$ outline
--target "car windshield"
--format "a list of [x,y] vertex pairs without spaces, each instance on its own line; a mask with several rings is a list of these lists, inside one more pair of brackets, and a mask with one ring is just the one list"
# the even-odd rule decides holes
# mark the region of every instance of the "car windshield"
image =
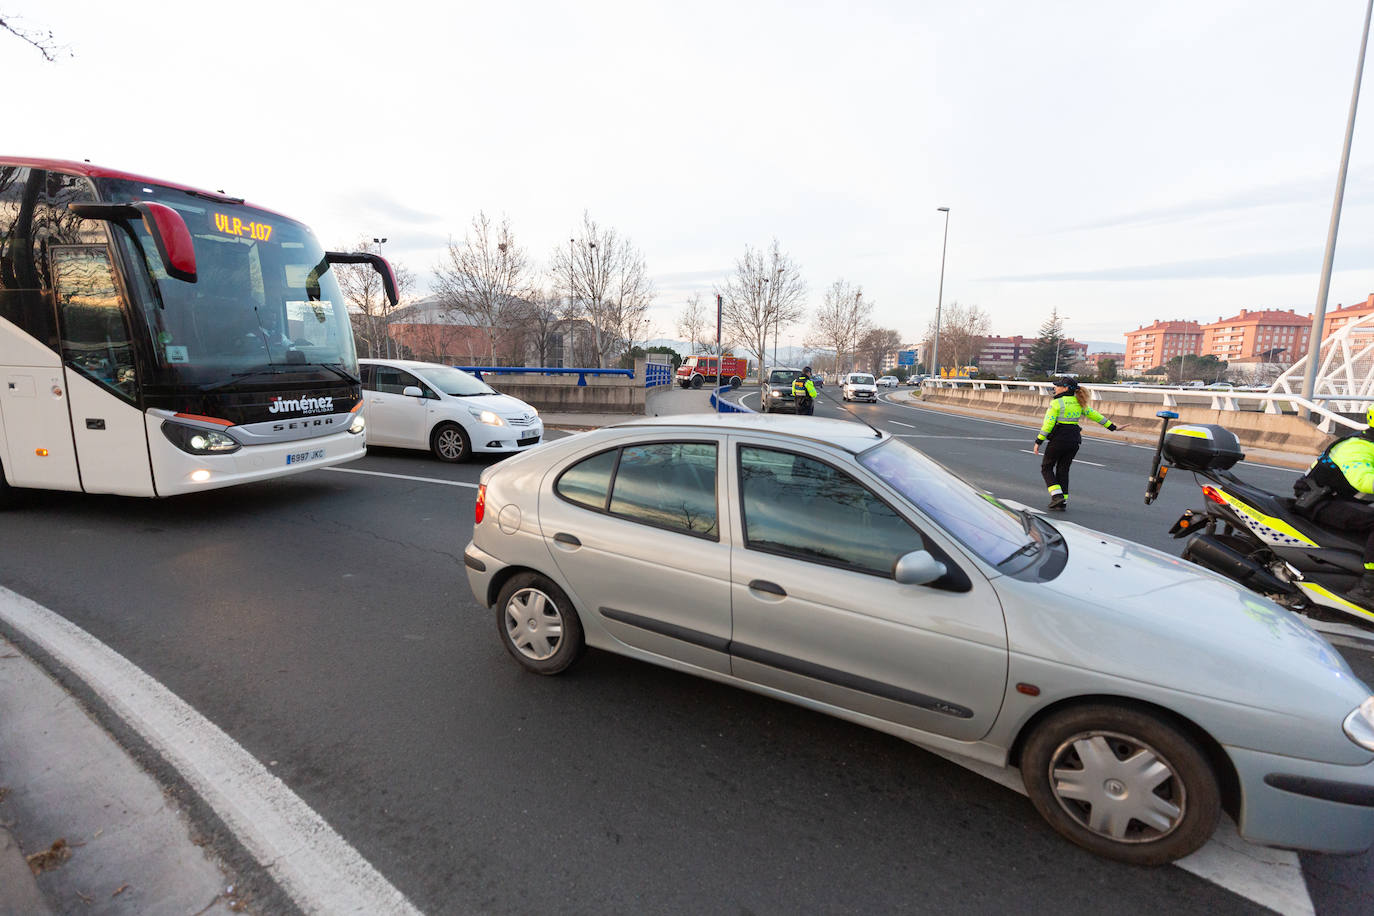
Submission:
[[892,439],[859,455],[859,462],[899,492],[955,538],[986,562],[996,565],[1027,546],[1031,541],[1020,516],[997,503],[925,455],[898,439]]
[[452,367],[438,366],[423,368],[422,373],[427,381],[441,392],[451,396],[472,396],[494,394],[498,393],[484,382],[464,371]]
[[210,200],[178,189],[123,179],[104,179],[100,184],[102,197],[113,202],[136,200],[155,201],[174,208],[186,222],[194,247],[198,275],[193,283],[170,278],[142,221],[130,221],[133,234],[115,234],[128,259],[145,263],[148,269],[132,271],[131,281],[143,287],[143,314],[154,342],[155,375],[164,382],[202,385],[244,374],[243,370],[287,364],[326,364],[354,374],[357,368],[350,321],[343,296],[321,246],[307,227],[290,219],[235,202]]
[[791,370],[775,369],[770,373],[769,380],[770,384],[789,384],[801,374],[798,370]]
[[854,374],[849,377],[850,384],[870,385],[874,384],[874,379],[872,375]]

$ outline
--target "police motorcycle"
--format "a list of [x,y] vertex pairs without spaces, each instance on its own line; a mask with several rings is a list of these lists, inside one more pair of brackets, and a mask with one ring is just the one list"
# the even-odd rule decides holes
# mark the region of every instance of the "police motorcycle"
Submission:
[[[1145,494],[1147,506],[1156,499],[1170,470],[1191,471],[1205,498],[1205,509],[1185,511],[1169,531],[1174,538],[1187,539],[1182,552],[1183,558],[1218,573],[1290,609],[1316,619],[1355,622],[1374,630],[1374,612],[1351,599],[1347,592],[1360,581],[1363,571],[1363,536],[1354,537],[1318,525],[1303,516],[1296,498],[1277,495],[1244,482],[1229,470],[1245,457],[1236,436],[1222,426],[1205,424],[1169,425],[1179,414],[1168,410],[1158,412],[1162,425]],[[1315,501],[1317,493],[1302,496]]]

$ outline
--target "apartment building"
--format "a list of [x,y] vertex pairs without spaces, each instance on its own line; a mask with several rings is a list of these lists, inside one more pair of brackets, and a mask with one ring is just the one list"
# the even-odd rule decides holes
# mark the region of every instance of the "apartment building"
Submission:
[[1198,354],[1211,355],[1225,362],[1269,353],[1270,361],[1290,365],[1306,354],[1312,325],[1312,315],[1297,315],[1294,310],[1253,310],[1242,309],[1239,314],[1201,327],[1202,339]]
[[1178,319],[1169,321],[1157,321],[1126,334],[1126,348],[1121,367],[1124,374],[1138,374],[1164,364],[1175,356],[1193,355],[1201,352],[1202,332],[1199,322]]
[[[986,337],[978,356],[978,365],[981,370],[1002,375],[1017,374],[1022,371],[1031,351],[1037,343],[1037,338],[1018,335],[1009,337]],[[1089,345],[1066,338],[1064,345],[1067,356],[1063,370],[1070,371],[1087,359]]]
[[1343,327],[1369,315],[1374,312],[1374,293],[1365,301],[1347,306],[1338,306],[1333,310],[1328,310],[1324,317],[1322,337],[1326,338]]

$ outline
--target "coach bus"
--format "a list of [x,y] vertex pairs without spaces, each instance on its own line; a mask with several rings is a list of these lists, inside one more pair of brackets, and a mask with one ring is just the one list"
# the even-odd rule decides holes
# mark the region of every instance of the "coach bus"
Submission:
[[365,454],[363,404],[350,319],[331,265],[371,263],[393,305],[397,300],[391,266],[375,254],[325,252],[306,225],[232,197],[78,162],[0,156],[0,504],[18,487],[155,497],[257,481],[353,460]]

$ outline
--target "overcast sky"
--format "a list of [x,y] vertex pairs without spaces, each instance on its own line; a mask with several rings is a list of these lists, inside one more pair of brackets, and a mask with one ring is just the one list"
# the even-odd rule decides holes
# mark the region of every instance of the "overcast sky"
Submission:
[[[50,30],[73,54],[50,64],[23,42],[0,35],[11,127],[0,153],[73,158],[236,194],[309,223],[328,247],[386,235],[386,254],[428,281],[449,236],[461,237],[475,212],[510,216],[517,239],[540,264],[572,235],[583,213],[629,237],[643,253],[659,291],[652,324],[668,337],[686,295],[721,284],[746,246],[765,247],[774,237],[801,267],[814,305],[838,277],[862,285],[880,323],[916,340],[935,314],[944,222],[936,207],[951,207],[944,297],[990,313],[994,334],[1033,334],[1057,306],[1072,337],[1106,342],[1158,317],[1213,321],[1248,307],[1313,311],[1365,9],[1361,0],[1156,0],[1152,2],[750,2],[535,2],[235,3],[0,0],[0,11],[20,26]],[[1357,125],[1329,305],[1363,301],[1374,289],[1374,134]],[[1374,85],[1368,85],[1361,124],[1374,117]]]

